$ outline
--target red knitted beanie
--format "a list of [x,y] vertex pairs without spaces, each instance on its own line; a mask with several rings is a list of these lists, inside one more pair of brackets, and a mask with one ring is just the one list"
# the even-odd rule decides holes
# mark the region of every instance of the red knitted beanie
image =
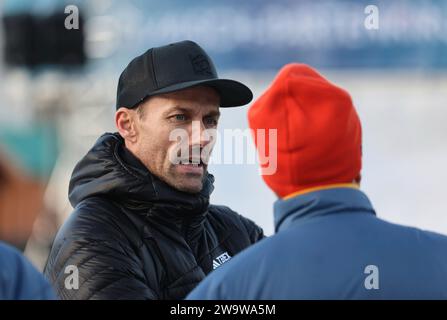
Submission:
[[[288,64],[282,68],[267,91],[253,103],[248,112],[250,129],[277,129],[277,171],[273,174],[263,175],[263,179],[274,192],[281,197],[310,188],[339,183],[350,183],[359,178],[361,169],[362,158],[361,143],[361,124],[349,94],[344,90],[334,85],[309,66],[302,64]],[[262,164],[266,158],[266,154],[259,154]],[[266,146],[265,150],[269,150],[267,134],[266,135]],[[258,148],[258,143],[255,136],[255,143]]]

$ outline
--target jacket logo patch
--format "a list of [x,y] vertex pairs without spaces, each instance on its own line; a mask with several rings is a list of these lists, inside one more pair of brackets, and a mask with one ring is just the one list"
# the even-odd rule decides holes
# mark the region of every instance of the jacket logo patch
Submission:
[[231,259],[231,256],[227,253],[229,252],[225,252],[217,257],[213,260],[213,270],[219,267],[224,263]]

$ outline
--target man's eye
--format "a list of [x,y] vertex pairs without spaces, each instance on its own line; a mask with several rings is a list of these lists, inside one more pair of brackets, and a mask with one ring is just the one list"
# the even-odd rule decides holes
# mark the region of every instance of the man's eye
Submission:
[[206,120],[205,118],[205,123],[206,125],[217,126],[218,122],[217,119],[213,118],[207,118]]
[[173,116],[175,120],[179,121],[183,121],[186,120],[186,116],[183,114],[178,114]]

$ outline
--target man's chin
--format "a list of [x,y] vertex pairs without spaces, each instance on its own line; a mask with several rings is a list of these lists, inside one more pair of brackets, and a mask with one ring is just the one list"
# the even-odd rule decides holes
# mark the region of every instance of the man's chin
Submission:
[[181,171],[177,171],[175,175],[170,179],[171,181],[167,183],[176,189],[180,191],[193,194],[198,193],[202,190],[207,174],[206,166],[204,167],[201,174],[197,173],[186,173]]
[[179,185],[175,186],[176,189],[183,192],[192,194],[196,194],[200,192],[202,190],[203,186],[203,184],[200,186],[194,186],[188,185],[190,186],[183,185]]
[[195,176],[193,177],[188,177],[182,176],[177,179],[173,179],[172,183],[169,183],[171,186],[180,191],[193,194],[201,191],[203,187],[203,179],[204,178]]

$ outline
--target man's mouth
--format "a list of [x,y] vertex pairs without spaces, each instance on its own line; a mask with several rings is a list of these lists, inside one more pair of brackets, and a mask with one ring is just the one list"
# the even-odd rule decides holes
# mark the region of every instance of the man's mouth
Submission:
[[195,159],[189,158],[191,159],[183,160],[177,165],[180,170],[181,171],[185,173],[202,174],[203,174],[204,169],[204,165],[203,161],[199,158],[200,159]]

